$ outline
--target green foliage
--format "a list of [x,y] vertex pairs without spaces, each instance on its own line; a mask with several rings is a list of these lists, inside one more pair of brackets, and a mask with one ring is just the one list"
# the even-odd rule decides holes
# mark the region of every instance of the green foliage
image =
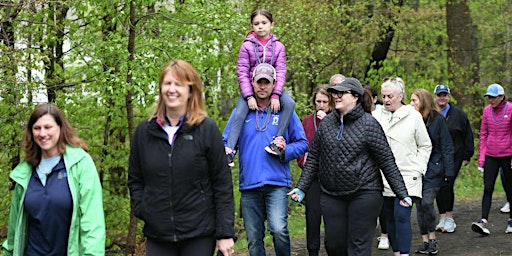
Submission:
[[[130,143],[129,125],[138,123],[152,115],[158,94],[158,81],[161,69],[173,59],[187,60],[198,70],[204,83],[204,96],[209,116],[223,129],[240,93],[236,73],[236,61],[239,48],[250,26],[249,14],[256,8],[265,8],[273,11],[275,24],[273,31],[285,46],[287,53],[287,76],[286,87],[296,102],[296,112],[301,118],[311,112],[310,95],[317,85],[327,83],[331,75],[340,73],[358,78],[365,84],[379,88],[383,77],[398,76],[404,78],[408,95],[416,88],[425,88],[431,92],[437,83],[453,84],[448,73],[445,1],[415,1],[415,6],[394,7],[390,1],[283,0],[253,1],[212,1],[196,0],[170,3],[153,0],[138,0],[129,2],[117,0],[79,1],[32,1],[8,1],[9,5],[0,6],[2,21],[9,19],[17,46],[13,47],[1,39],[0,44],[0,118],[3,124],[0,128],[0,185],[0,191],[8,196],[10,183],[8,176],[14,166],[23,156],[22,139],[24,125],[34,105],[44,102],[50,88],[57,88],[55,103],[63,109],[80,136],[85,139],[102,178],[108,233],[108,246],[122,248],[129,220],[129,203],[126,185],[127,162]],[[480,82],[455,89],[471,95],[480,95],[488,84],[496,82],[503,84],[507,93],[511,91],[510,26],[512,3],[504,0],[470,1],[471,16],[478,29],[478,44]],[[482,190],[481,174],[476,171],[476,162],[472,161],[469,167],[464,167],[456,184],[457,199],[476,200],[480,198]],[[366,71],[374,44],[384,39],[384,32],[389,26],[395,29],[395,35],[381,69]],[[304,235],[303,207],[290,205],[290,230],[292,237]],[[473,104],[462,106],[467,112],[472,123],[478,123],[485,101],[476,97]],[[246,248],[241,219],[237,216],[236,226],[241,238],[236,250]],[[236,197],[238,201],[238,172],[234,169],[233,174]],[[8,209],[9,197],[4,197],[0,202],[2,209]],[[134,33],[133,52],[129,52],[130,30]],[[294,182],[301,171],[292,162]],[[57,56],[58,45],[64,41],[63,56]],[[130,20],[130,3],[134,6],[134,20]],[[6,223],[7,210],[0,217],[0,223]],[[19,14],[13,15],[15,4],[20,4]],[[66,18],[56,18],[67,9]],[[502,196],[501,186],[496,186],[498,196]],[[133,117],[128,115],[133,109]],[[265,241],[270,244],[268,236]]]

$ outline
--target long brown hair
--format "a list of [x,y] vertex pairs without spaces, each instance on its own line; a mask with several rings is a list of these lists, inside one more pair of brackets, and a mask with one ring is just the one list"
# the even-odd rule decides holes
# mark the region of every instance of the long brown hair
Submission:
[[412,94],[417,96],[419,100],[420,104],[419,111],[423,118],[424,122],[427,122],[428,118],[433,116],[440,113],[435,103],[433,95],[428,91],[424,89],[420,88],[419,89],[415,89]]
[[358,100],[361,104],[365,112],[370,113],[372,112],[373,104],[374,106],[372,93],[369,89],[365,88],[362,96]]
[[191,126],[197,125],[201,123],[207,115],[206,108],[202,96],[202,83],[198,73],[191,64],[183,60],[174,60],[165,66],[160,74],[159,83],[159,96],[157,106],[152,117],[156,117],[165,121],[166,107],[161,90],[163,80],[166,74],[170,72],[178,81],[189,86],[190,92],[190,96],[187,103],[186,123]]
[[39,118],[47,114],[53,117],[55,121],[60,128],[60,136],[57,145],[59,154],[63,154],[66,149],[66,145],[70,145],[76,147],[80,147],[88,152],[88,148],[85,142],[79,138],[76,132],[73,128],[60,109],[55,105],[47,103],[37,106],[33,111],[29,118],[25,131],[23,141],[26,161],[32,166],[36,166],[40,163],[42,155],[42,151],[39,145],[35,143],[32,128]]

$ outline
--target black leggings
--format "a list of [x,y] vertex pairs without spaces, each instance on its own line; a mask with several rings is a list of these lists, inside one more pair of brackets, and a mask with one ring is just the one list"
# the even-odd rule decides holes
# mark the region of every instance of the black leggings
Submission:
[[[495,182],[498,175],[500,167],[503,169],[503,176],[505,180],[505,184],[512,184],[512,175],[511,164],[512,156],[498,157],[485,156],[484,171],[484,192],[482,200],[482,218],[486,219],[488,220],[490,208],[491,207],[492,195],[494,191]],[[512,187],[506,185],[504,188],[506,196],[508,202],[512,202]],[[509,217],[512,218],[512,210],[509,214]]]
[[451,212],[453,211],[454,201],[454,184],[457,177],[461,168],[463,161],[463,159],[454,159],[454,163],[453,167],[454,171],[454,176],[453,178],[448,184],[444,184],[439,191],[436,197],[436,199],[438,210],[440,214],[444,214],[447,212]]
[[306,210],[306,223],[307,243],[307,247],[308,251],[314,253],[318,253],[320,249],[320,236],[321,218],[320,195],[321,190],[319,180],[315,179],[312,183],[309,189],[306,194],[305,200]]

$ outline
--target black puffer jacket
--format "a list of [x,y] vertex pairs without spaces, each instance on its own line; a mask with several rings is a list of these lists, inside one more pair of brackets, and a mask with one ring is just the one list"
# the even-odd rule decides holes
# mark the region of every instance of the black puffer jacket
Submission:
[[323,119],[318,129],[308,156],[304,169],[296,187],[306,192],[317,175],[323,192],[335,196],[345,196],[361,190],[372,190],[383,191],[382,179],[379,166],[398,198],[402,199],[408,195],[405,185],[381,126],[371,114],[365,113],[362,106],[358,104],[342,118],[344,126],[341,138],[339,140],[340,122],[340,115],[338,111],[334,111]]

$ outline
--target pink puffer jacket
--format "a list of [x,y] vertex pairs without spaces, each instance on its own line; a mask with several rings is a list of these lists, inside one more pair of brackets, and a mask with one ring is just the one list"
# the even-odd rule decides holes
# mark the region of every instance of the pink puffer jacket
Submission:
[[505,100],[495,108],[490,105],[486,106],[484,110],[481,124],[479,148],[479,167],[483,167],[486,155],[496,157],[512,156],[512,104]]
[[246,98],[253,95],[253,88],[251,82],[254,69],[258,64],[263,62],[271,64],[276,70],[276,85],[273,90],[273,94],[280,95],[282,94],[286,78],[286,54],[284,45],[279,41],[275,35],[271,34],[268,43],[264,46],[259,42],[253,33],[250,33],[246,38],[240,48],[238,57],[237,68],[237,72],[240,89],[243,97]]

